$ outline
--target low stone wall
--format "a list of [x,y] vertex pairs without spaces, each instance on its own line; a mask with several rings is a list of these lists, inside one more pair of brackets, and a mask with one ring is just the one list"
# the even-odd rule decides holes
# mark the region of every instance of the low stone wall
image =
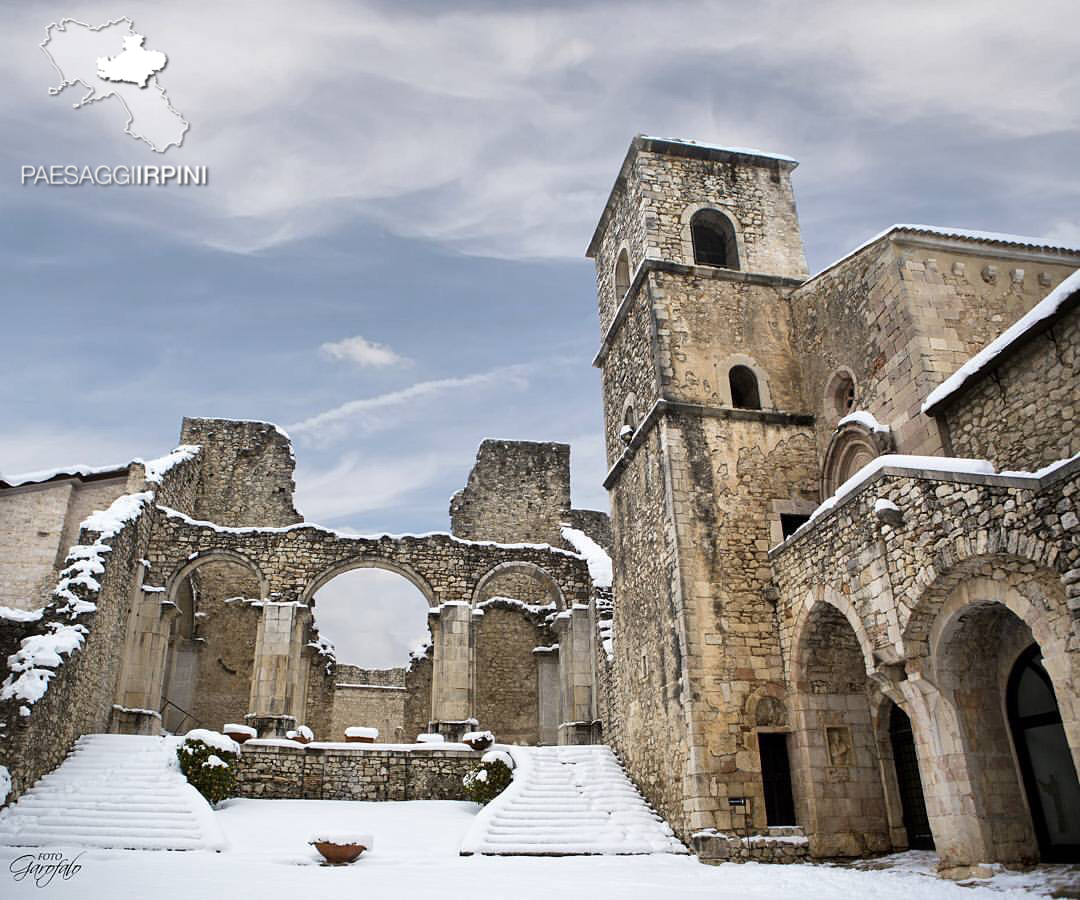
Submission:
[[237,786],[238,796],[257,799],[313,799],[383,801],[406,800],[466,800],[461,778],[479,763],[482,753],[461,747],[432,749],[429,745],[366,745],[317,742],[304,746],[291,742],[249,741],[243,745],[238,769]]
[[693,834],[692,841],[694,851],[702,863],[717,864],[725,862],[753,862],[784,864],[805,861],[810,853],[807,839],[799,828],[774,829],[782,833],[756,834],[745,836],[716,832],[711,830]]

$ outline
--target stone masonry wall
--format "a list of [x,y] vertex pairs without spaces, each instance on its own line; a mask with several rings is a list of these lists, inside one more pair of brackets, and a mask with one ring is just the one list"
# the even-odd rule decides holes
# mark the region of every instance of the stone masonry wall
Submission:
[[77,538],[79,523],[93,510],[106,508],[127,489],[127,471],[122,471],[118,477],[102,478],[85,481],[78,477],[10,488],[0,488],[0,605],[23,609],[37,609],[46,603],[69,547]]
[[472,540],[490,540],[505,543],[544,543],[566,548],[559,526],[570,506],[570,448],[568,444],[485,440],[480,447],[466,487],[452,498],[450,506],[451,532],[456,536]]
[[417,735],[428,731],[432,715],[432,683],[433,655],[430,646],[424,656],[412,658],[405,674],[406,696],[404,715],[404,732],[407,740],[414,740]]
[[475,713],[480,728],[493,729],[499,742],[511,744],[536,744],[539,739],[537,663],[532,652],[533,648],[545,643],[546,631],[541,622],[512,606],[500,607],[498,600],[483,607],[483,615],[474,617],[475,639]]
[[[122,652],[143,573],[144,560],[155,513],[151,502],[145,503],[139,515],[125,524],[109,541],[110,552],[103,554],[104,571],[95,575],[100,589],[94,590],[82,585],[72,585],[70,591],[95,606],[72,616],[65,600],[52,600],[33,632],[46,634],[50,623],[74,624],[86,628],[85,643],[56,667],[44,695],[30,707],[30,716],[18,715],[19,700],[0,702],[0,764],[10,769],[13,785],[8,802],[14,802],[31,784],[62,761],[76,739],[85,733],[108,731],[125,658]],[[190,483],[190,469],[198,465],[197,457],[178,464],[165,474],[156,491],[183,495],[183,485]],[[82,529],[77,539],[80,544],[94,544],[99,534]],[[153,602],[151,598],[138,597],[141,603]],[[0,631],[8,625],[0,619]],[[5,661],[3,676],[9,675]]]
[[202,466],[194,517],[227,526],[283,526],[303,521],[293,505],[295,459],[289,439],[280,429],[269,423],[196,418],[184,418],[181,431],[181,443],[202,445]]
[[398,743],[414,739],[415,735],[405,735],[405,708],[407,696],[405,667],[374,670],[340,664],[336,667],[332,719],[329,735],[319,737],[324,740],[345,741],[345,729],[353,725],[378,728],[380,741]]
[[374,747],[359,749],[362,745],[309,745],[305,747],[266,745],[249,741],[243,747],[238,767],[237,796],[258,799],[295,799],[389,801],[420,800],[466,800],[462,778],[479,763],[481,753],[468,750],[414,748],[406,750]]
[[994,371],[966,389],[947,405],[942,414],[946,423],[953,453],[959,456],[988,459],[1000,470],[1036,470],[1052,462],[1070,457],[1080,452],[1080,429],[1077,425],[1080,405],[1080,305],[1073,306],[1052,328],[1028,342],[995,367]]

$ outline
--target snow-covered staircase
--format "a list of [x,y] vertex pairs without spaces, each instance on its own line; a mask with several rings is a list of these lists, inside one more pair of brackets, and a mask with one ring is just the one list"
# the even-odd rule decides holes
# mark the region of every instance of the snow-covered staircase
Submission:
[[514,782],[480,813],[463,842],[461,854],[524,855],[567,855],[685,853],[689,852],[674,836],[669,826],[651,810],[625,773],[610,748],[603,746],[571,746],[563,747],[503,747],[515,760]]
[[208,803],[187,781],[174,763],[179,738],[99,734],[82,736],[63,763],[28,789],[15,804],[0,813],[0,845],[31,846],[83,846],[103,848],[158,849],[225,849],[226,841]]

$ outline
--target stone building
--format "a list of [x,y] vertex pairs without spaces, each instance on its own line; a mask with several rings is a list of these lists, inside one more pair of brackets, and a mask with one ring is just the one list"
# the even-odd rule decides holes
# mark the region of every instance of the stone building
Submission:
[[[476,724],[523,745],[609,742],[652,805],[704,859],[858,856],[908,847],[937,847],[944,872],[964,873],[980,863],[1080,858],[1080,521],[1077,514],[1080,251],[1021,238],[905,224],[890,227],[818,274],[808,277],[791,181],[796,162],[786,157],[641,136],[632,141],[587,252],[596,264],[610,515],[571,507],[568,445],[485,440],[464,488],[450,500],[450,533],[355,538],[304,522],[293,504],[293,454],[287,435],[268,423],[186,418],[173,454],[112,469],[48,472],[0,483],[0,722],[0,762],[13,773],[13,798],[61,761],[77,736],[94,731],[151,732],[247,721],[269,736],[305,723],[321,738],[339,739],[350,724],[374,725],[392,743],[431,729],[453,737]],[[312,620],[319,589],[356,567],[381,567],[407,578],[428,600],[431,647],[396,669],[369,670],[333,658]]]
[[920,226],[893,226],[813,277],[807,278],[788,157],[638,136],[628,151],[586,254],[596,262],[601,341],[595,362],[602,372],[614,564],[614,663],[608,736],[651,801],[704,857],[725,858],[735,833],[757,832],[767,847],[770,826],[802,829],[813,856],[846,856],[935,843],[947,871],[982,862],[1079,857],[1080,797],[1074,764],[1080,759],[1080,551],[1077,546],[1077,310],[1080,251],[1018,238]]
[[[9,569],[0,616],[0,654],[6,661],[0,759],[13,775],[13,799],[62,759],[76,737],[89,732],[157,733],[247,721],[264,736],[280,736],[304,723],[322,740],[342,740],[349,725],[375,726],[386,743],[408,742],[428,730],[453,738],[479,724],[509,744],[590,742],[597,727],[593,634],[610,608],[609,579],[593,581],[588,560],[578,552],[610,541],[605,514],[571,506],[568,445],[487,440],[466,486],[452,501],[452,532],[417,535],[353,537],[305,523],[293,505],[293,455],[288,436],[270,423],[185,418],[179,447],[166,457],[113,469],[43,472],[0,483],[0,537]],[[313,610],[318,590],[341,573],[366,566],[392,571],[408,579],[427,599],[431,644],[400,668],[370,670],[339,662],[315,625]]]

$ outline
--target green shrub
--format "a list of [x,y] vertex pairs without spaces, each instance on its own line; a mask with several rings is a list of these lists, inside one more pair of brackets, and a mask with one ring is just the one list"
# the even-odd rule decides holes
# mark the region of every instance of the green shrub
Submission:
[[210,803],[214,805],[235,794],[237,764],[240,750],[239,745],[230,739],[216,732],[200,729],[188,733],[177,752],[180,768],[187,779]]
[[463,777],[463,782],[468,799],[485,806],[510,785],[513,779],[512,772],[509,766],[500,759],[487,759]]

